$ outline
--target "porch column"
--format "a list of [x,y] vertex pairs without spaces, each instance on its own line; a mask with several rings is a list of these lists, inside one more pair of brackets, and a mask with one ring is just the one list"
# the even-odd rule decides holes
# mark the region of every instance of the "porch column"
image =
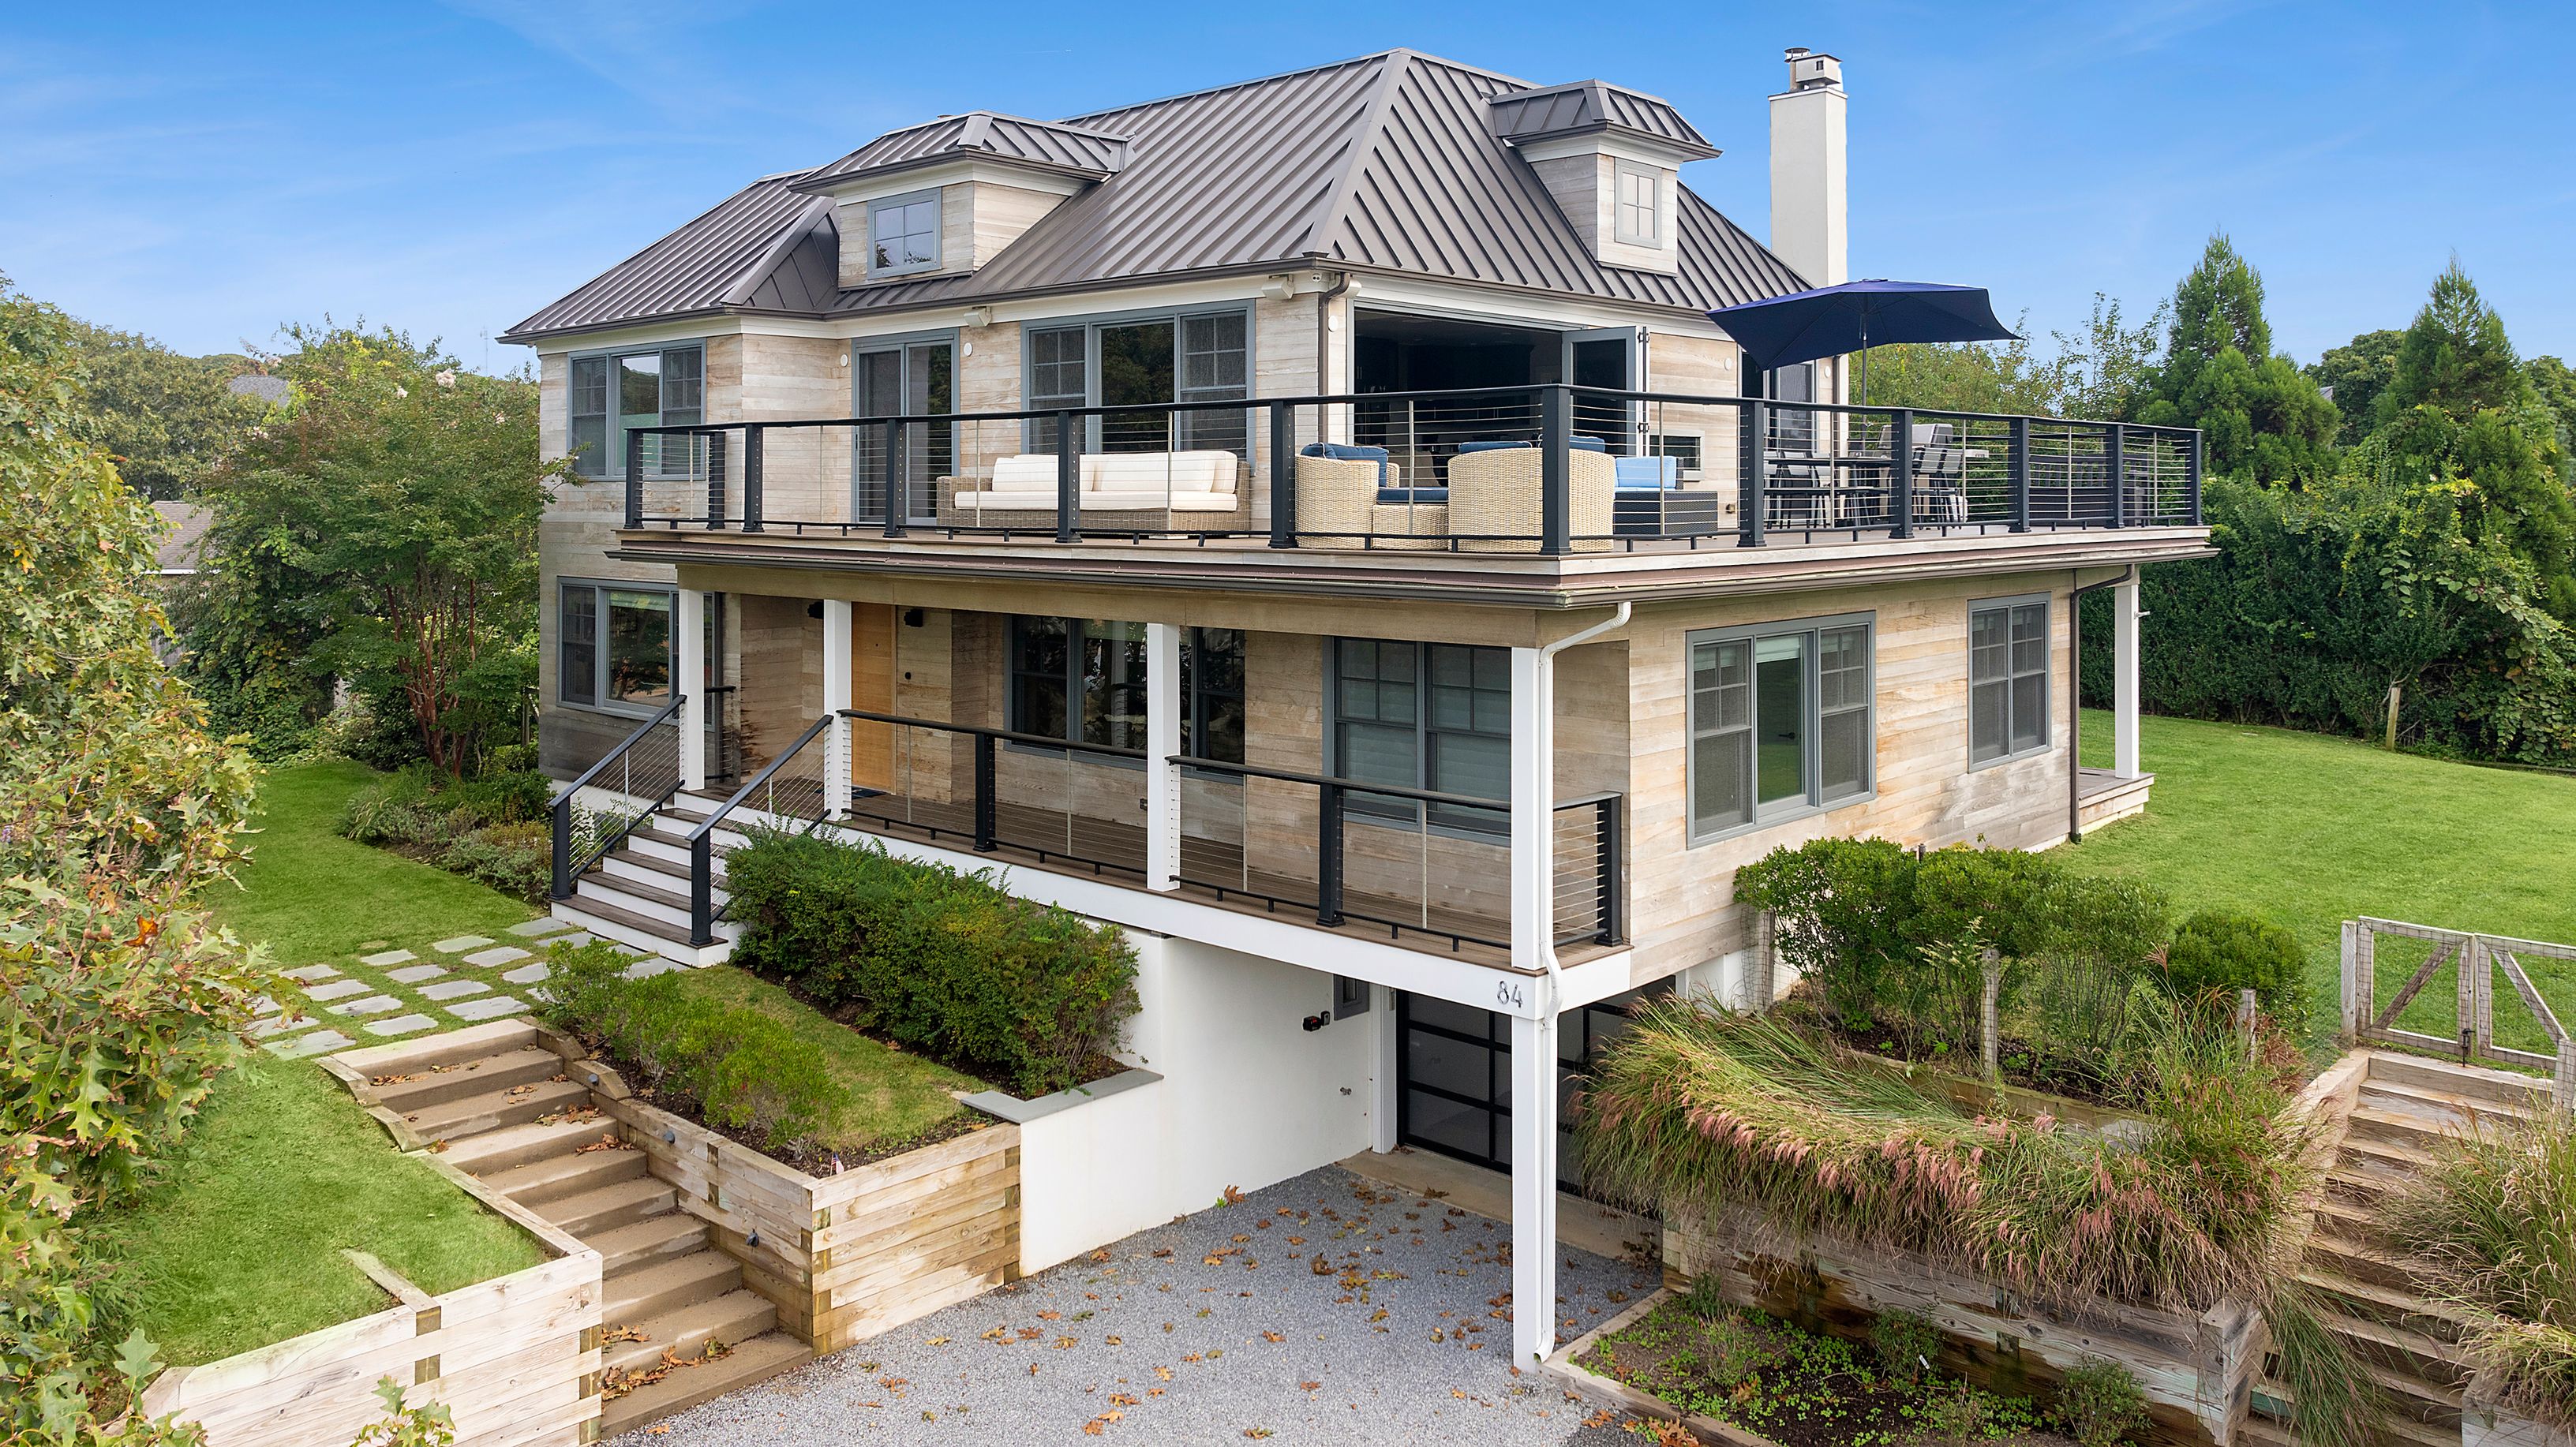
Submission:
[[[1514,1363],[1525,1367],[1555,1349],[1557,1090],[1556,1075],[1557,1005],[1548,976],[1538,972],[1526,985],[1536,1011],[1512,1018],[1511,1101],[1513,1267],[1512,1282]],[[1537,648],[1512,650],[1510,831],[1511,959],[1516,969],[1544,972],[1552,945],[1553,659]]]
[[832,721],[823,741],[826,751],[822,774],[825,794],[824,817],[836,819],[845,814],[849,800],[849,721],[838,712],[852,706],[853,604],[847,600],[823,600],[822,708]]
[[2141,695],[2141,630],[2140,589],[2137,581],[2118,584],[2111,591],[2115,623],[2114,671],[2115,677],[2115,742],[2114,771],[2119,778],[2137,778],[2142,774],[2139,735]]
[[672,621],[676,647],[674,692],[685,700],[679,713],[678,766],[680,788],[692,791],[704,790],[707,782],[705,744],[711,701],[706,692],[705,633],[706,593],[681,587],[675,594]]
[[1171,624],[1150,622],[1147,626],[1146,826],[1145,884],[1150,891],[1169,891],[1177,888],[1180,859],[1181,816],[1180,809],[1181,770],[1167,761],[1181,752],[1183,696],[1181,690],[1181,627]]

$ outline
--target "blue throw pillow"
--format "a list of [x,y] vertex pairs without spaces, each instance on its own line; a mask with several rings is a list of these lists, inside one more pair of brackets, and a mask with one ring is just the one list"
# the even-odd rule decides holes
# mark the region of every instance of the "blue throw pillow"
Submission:
[[1331,459],[1368,461],[1378,464],[1377,484],[1383,488],[1388,482],[1387,465],[1391,457],[1387,448],[1379,447],[1319,442],[1309,444],[1301,449],[1301,455]]
[[1606,442],[1598,438],[1586,436],[1577,436],[1570,439],[1570,444],[1573,449],[1602,453],[1608,450]]
[[1535,444],[1525,440],[1495,440],[1491,441],[1475,441],[1460,444],[1456,451],[1461,455],[1466,454],[1490,451],[1529,448]]
[[1445,505],[1449,500],[1449,489],[1444,486],[1406,488],[1400,487],[1383,487],[1378,490],[1376,501],[1381,504]]

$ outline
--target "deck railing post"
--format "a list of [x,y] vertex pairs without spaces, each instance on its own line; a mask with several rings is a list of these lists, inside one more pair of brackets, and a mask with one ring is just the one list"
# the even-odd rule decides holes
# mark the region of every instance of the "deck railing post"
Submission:
[[1270,547],[1288,549],[1298,547],[1295,465],[1294,413],[1292,404],[1275,400],[1268,405],[1270,424]]
[[713,845],[711,835],[701,834],[691,840],[691,946],[701,948],[714,943],[712,892]]
[[1890,441],[1890,478],[1891,536],[1900,539],[1913,536],[1913,453],[1911,443],[1913,413],[1911,409],[1899,409],[1895,412]]
[[747,533],[763,532],[763,488],[764,430],[757,425],[744,428],[744,468],[741,530]]
[[1340,785],[1328,782],[1319,785],[1318,817],[1317,923],[1327,928],[1342,925],[1344,795]]
[[1599,801],[1596,822],[1598,833],[1597,847],[1599,943],[1606,945],[1614,944],[1622,937],[1624,928],[1621,905],[1620,868],[1621,796],[1614,794]]
[[974,735],[974,846],[977,852],[992,853],[997,847],[997,793],[996,740],[989,732]]
[[2126,526],[2126,487],[2124,453],[2124,425],[2116,422],[2108,425],[2106,442],[2109,488],[2107,527],[2118,528]]
[[726,476],[729,448],[729,437],[721,431],[705,435],[708,446],[708,464],[706,481],[707,509],[706,527],[710,530],[723,530],[727,522]]
[[1739,447],[1739,471],[1740,547],[1758,547],[1765,542],[1765,490],[1767,462],[1764,440],[1767,422],[1765,401],[1758,397],[1747,397],[1740,403],[1739,412],[1742,435]]
[[551,871],[550,898],[560,900],[570,897],[573,891],[570,865],[572,849],[573,815],[573,793],[568,790],[552,802]]
[[1077,541],[1079,528],[1080,450],[1074,431],[1077,418],[1070,410],[1056,413],[1057,469],[1057,489],[1056,530],[1058,543],[1069,544]]
[[2009,450],[2009,532],[2026,533],[2031,531],[2030,418],[2016,415],[2011,422]]
[[905,523],[909,500],[901,496],[905,471],[903,423],[888,420],[884,425],[883,449],[885,462],[884,504],[885,512],[883,535],[888,538],[902,538],[905,534]]
[[644,507],[644,473],[645,433],[631,432],[626,435],[624,502],[624,526],[630,530],[643,527]]
[[1561,555],[1571,551],[1570,476],[1571,429],[1570,424],[1571,389],[1561,383],[1548,385],[1541,394],[1542,450],[1540,513],[1542,554]]
[[2202,526],[2202,491],[2204,434],[2198,429],[2192,429],[2186,466],[2188,515],[2190,526]]

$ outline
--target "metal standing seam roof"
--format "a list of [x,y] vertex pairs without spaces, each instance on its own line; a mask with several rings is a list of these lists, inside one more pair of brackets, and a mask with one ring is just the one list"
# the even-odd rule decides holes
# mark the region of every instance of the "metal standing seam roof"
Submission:
[[[509,340],[701,313],[756,312],[822,317],[974,302],[1172,276],[1315,266],[1376,270],[1696,311],[1806,289],[1806,281],[1686,187],[1678,188],[1679,276],[1602,265],[1498,130],[1527,83],[1453,62],[1399,50],[1070,119],[1049,129],[1123,141],[1124,164],[1062,203],[976,272],[912,278],[826,294],[837,266],[816,264],[837,242],[827,202],[800,189],[864,156],[957,155],[971,115],[891,134],[822,169],[764,178],[503,334]],[[1620,118],[1578,122],[1647,131],[1683,145],[1699,136],[1665,102],[1589,81],[1548,91],[1574,94],[1568,114]]]
[[1037,166],[1048,170],[1096,178],[1114,174],[1126,162],[1128,147],[1123,138],[1095,130],[978,110],[889,133],[838,160],[806,174],[795,183],[798,190],[824,192],[853,177],[964,158],[993,158]]
[[1602,130],[1621,130],[1644,136],[1699,158],[1715,157],[1720,152],[1666,100],[1595,79],[1505,95],[1488,102],[1495,116],[1497,134],[1516,141]]

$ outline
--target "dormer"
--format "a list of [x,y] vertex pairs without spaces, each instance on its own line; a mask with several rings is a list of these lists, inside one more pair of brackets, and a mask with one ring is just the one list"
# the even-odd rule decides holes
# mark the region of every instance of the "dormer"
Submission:
[[1565,85],[1504,93],[1487,102],[1496,134],[1526,160],[1600,263],[1611,266],[1671,274],[1679,273],[1677,231],[1680,164],[1721,154],[1668,101],[1596,79]]
[[896,131],[796,180],[794,190],[831,198],[840,241],[839,284],[846,289],[919,276],[970,272],[987,261],[1067,198],[1123,168],[1129,151],[1125,139],[1098,131],[979,111]]

